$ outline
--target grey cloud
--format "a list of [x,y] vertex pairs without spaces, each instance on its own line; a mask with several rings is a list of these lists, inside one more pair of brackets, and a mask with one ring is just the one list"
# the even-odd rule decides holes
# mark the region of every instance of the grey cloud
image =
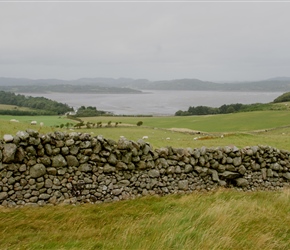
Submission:
[[0,3],[0,33],[2,34],[0,42],[0,76],[44,78],[48,77],[70,79],[77,77],[96,77],[100,76],[115,77],[127,77],[155,79],[188,78],[198,78],[206,80],[239,80],[260,79],[280,75],[287,75],[290,69],[290,34],[287,29],[287,25],[290,21],[289,10],[290,3],[108,3],[82,3]]

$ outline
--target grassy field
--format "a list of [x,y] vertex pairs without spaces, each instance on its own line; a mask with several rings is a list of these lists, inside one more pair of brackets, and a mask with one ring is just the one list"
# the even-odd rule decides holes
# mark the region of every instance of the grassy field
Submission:
[[[160,249],[243,249],[247,250],[266,249],[288,250],[290,243],[290,189],[279,192],[266,192],[244,193],[231,190],[220,190],[212,193],[195,193],[183,196],[147,197],[139,199],[108,204],[94,205],[88,204],[77,206],[49,206],[36,208],[30,207],[16,208],[0,208],[0,249],[115,249],[149,250]],[[290,151],[290,111],[273,111],[253,112],[213,116],[171,117],[106,117],[86,118],[82,120],[93,122],[102,121],[104,128],[84,129],[75,129],[75,131],[86,132],[96,135],[102,135],[106,138],[118,140],[121,135],[131,140],[137,140],[147,135],[147,140],[154,148],[167,146],[180,147],[214,147],[230,145],[241,147],[262,144]],[[55,128],[56,125],[72,122],[64,117],[16,117],[0,116],[0,136],[7,134],[14,134],[19,130],[25,130],[31,128],[43,133],[59,130],[70,132],[71,130]],[[30,125],[31,119],[46,124],[42,127]],[[104,127],[109,121],[113,123],[113,127]],[[141,120],[144,124],[137,128],[136,123]],[[191,130],[203,131],[201,134],[194,134]],[[19,123],[11,122],[10,119],[18,119]],[[118,126],[114,127],[115,122],[122,122]]]
[[29,108],[24,107],[20,107],[13,105],[0,104],[0,110],[16,110],[27,111],[31,111],[31,109]]
[[[146,140],[155,148],[168,146],[177,147],[190,147],[195,148],[204,146],[211,147],[234,145],[241,147],[256,145],[269,145],[277,148],[290,150],[290,112],[286,110],[284,111],[264,111],[241,113],[223,115],[207,116],[171,117],[98,117],[82,118],[85,123],[89,121],[96,123],[101,121],[104,127],[89,129],[83,128],[74,130],[77,131],[90,133],[93,135],[102,135],[106,138],[117,140],[122,136],[135,141],[145,136],[150,137]],[[0,136],[7,134],[14,134],[20,130],[25,130],[29,128],[36,130],[42,133],[52,132],[58,130],[69,132],[72,130],[55,128],[56,125],[75,122],[64,117],[56,116],[44,116],[38,117],[21,116],[17,117],[7,116],[0,116]],[[43,122],[45,126],[41,127],[38,125],[29,125],[32,120]],[[139,127],[136,125],[139,120],[143,121],[143,125]],[[109,128],[105,126],[110,120],[113,126]],[[10,122],[11,119],[17,119],[20,123]],[[197,134],[193,131],[202,131],[202,134]],[[115,127],[116,122],[122,123]]]
[[111,120],[113,123],[121,121],[123,123],[136,125],[137,121],[143,121],[143,126],[159,128],[185,128],[193,130],[209,132],[241,132],[274,128],[283,126],[290,125],[290,111],[258,111],[254,112],[248,112],[218,115],[198,116],[189,116],[179,117],[175,116],[161,117],[105,117],[85,118],[82,120],[87,121],[95,122],[102,121],[104,124]]
[[289,249],[290,241],[290,191],[286,190],[282,192],[265,192],[245,193],[234,191],[221,190],[214,193],[199,194],[195,193],[183,196],[147,197],[140,199],[109,204],[93,205],[67,206],[9,209],[0,207],[0,232],[1,236],[0,249],[36,249],[115,249],[134,250],[200,249],[251,250]]

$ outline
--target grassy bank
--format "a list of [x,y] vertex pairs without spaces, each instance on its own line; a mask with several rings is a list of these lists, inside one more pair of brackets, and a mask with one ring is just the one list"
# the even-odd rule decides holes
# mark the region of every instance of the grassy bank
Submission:
[[246,193],[222,190],[214,193],[183,195],[185,196],[149,197],[110,204],[71,206],[8,209],[0,208],[0,232],[1,236],[0,249],[135,249],[159,249],[254,249],[289,249],[290,241],[290,193],[288,189],[282,192],[266,192]]

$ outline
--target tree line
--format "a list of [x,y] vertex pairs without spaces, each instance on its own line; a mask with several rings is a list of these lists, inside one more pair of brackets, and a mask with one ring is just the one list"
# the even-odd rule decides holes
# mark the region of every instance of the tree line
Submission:
[[16,94],[11,92],[0,91],[0,103],[2,104],[13,105],[20,107],[25,107],[30,108],[35,110],[33,111],[21,111],[16,109],[14,110],[4,110],[0,111],[2,113],[0,114],[19,115],[59,115],[64,114],[68,112],[73,111],[73,108],[70,107],[66,104],[61,103],[48,99],[44,97],[37,97],[25,96],[20,94]]
[[263,104],[259,103],[251,104],[243,104],[237,103],[235,104],[231,104],[227,105],[225,104],[221,106],[216,108],[214,107],[202,106],[198,106],[194,107],[190,106],[187,111],[184,111],[180,110],[175,113],[175,116],[180,116],[201,115],[205,115],[222,114],[226,114],[240,112],[257,111],[270,109],[271,104]]
[[90,106],[86,107],[85,106],[81,106],[77,111],[76,115],[74,116],[79,117],[91,117],[104,115],[109,114],[105,111],[97,110],[97,108],[95,107]]

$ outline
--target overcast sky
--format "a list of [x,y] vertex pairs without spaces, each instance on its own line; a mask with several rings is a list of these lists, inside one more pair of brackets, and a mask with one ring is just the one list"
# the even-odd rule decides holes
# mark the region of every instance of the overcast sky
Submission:
[[35,79],[42,78],[75,79],[83,77],[114,77],[145,78],[151,80],[164,80],[186,78],[196,78],[209,81],[258,80],[279,76],[290,76],[290,2],[206,2],[130,2],[58,2],[24,1],[12,2],[0,0],[0,77],[22,77]]

